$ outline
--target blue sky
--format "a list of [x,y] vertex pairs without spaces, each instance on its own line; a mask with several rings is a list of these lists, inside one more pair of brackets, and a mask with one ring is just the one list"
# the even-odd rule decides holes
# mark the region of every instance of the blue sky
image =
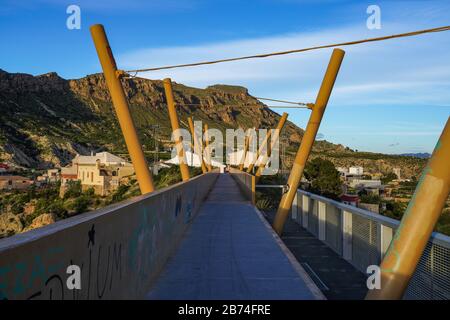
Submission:
[[[2,42],[0,53],[0,68],[10,72],[38,74],[55,71],[65,78],[76,78],[101,71],[89,33],[89,26],[95,23],[104,24],[119,67],[124,69],[180,63],[276,51],[404,32],[450,24],[450,1],[401,1],[277,0],[244,1],[226,0],[178,0],[127,1],[1,0],[0,5],[0,35]],[[343,48],[347,53],[320,130],[326,140],[360,150],[390,153],[419,152],[431,152],[450,113],[450,32]],[[323,50],[287,56],[149,73],[141,75],[153,79],[171,77],[174,81],[198,87],[221,83],[246,86],[252,95],[313,103],[332,50]],[[66,29],[67,9],[68,4],[78,4],[81,9],[81,30]],[[375,4],[381,8],[381,30],[367,30],[367,6]],[[304,128],[309,115],[308,111],[287,109],[290,120]]]

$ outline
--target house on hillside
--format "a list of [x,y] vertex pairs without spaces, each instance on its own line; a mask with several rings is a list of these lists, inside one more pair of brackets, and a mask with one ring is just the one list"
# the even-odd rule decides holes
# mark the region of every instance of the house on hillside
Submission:
[[400,168],[396,167],[398,168],[393,168],[393,172],[397,177],[398,180],[401,180],[401,168]]
[[34,182],[34,181],[26,177],[14,175],[0,175],[0,190],[21,190],[26,189],[35,183]]
[[363,175],[364,171],[363,167],[359,166],[351,166],[348,171],[349,175]]
[[61,169],[61,190],[60,194],[63,195],[68,186],[71,181],[80,181],[83,191],[92,187],[97,195],[105,195],[118,189],[119,185],[127,180],[130,176],[134,175],[134,169],[132,164],[123,159],[108,152],[100,152],[102,153],[92,154],[89,156],[77,155],[72,161],[71,165]]
[[336,167],[336,169],[339,173],[340,179],[343,183],[344,182],[346,181],[346,178],[349,173],[349,172],[348,168],[342,167]]
[[77,181],[78,179],[78,167],[79,166],[71,164],[70,166],[61,168],[61,186],[66,185],[71,181]]
[[47,172],[36,178],[37,182],[41,184],[54,183],[55,183],[60,180],[60,170],[56,168],[52,169],[48,169]]
[[9,166],[5,163],[0,163],[0,174],[3,173],[5,173],[9,171],[10,170]]
[[353,179],[349,182],[349,186],[352,188],[360,190],[367,188],[381,188],[382,186],[381,180],[376,180],[358,179]]
[[351,205],[356,207],[357,206],[358,206],[359,201],[359,197],[358,195],[348,194],[344,194],[340,196],[340,200],[345,204]]

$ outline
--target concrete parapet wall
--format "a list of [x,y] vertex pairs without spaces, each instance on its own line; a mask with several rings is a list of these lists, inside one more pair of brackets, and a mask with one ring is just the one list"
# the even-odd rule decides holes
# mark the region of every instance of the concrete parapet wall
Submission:
[[[45,227],[0,240],[0,299],[139,299],[145,296],[167,260],[179,243],[184,232],[196,214],[203,201],[218,177],[218,173],[214,172],[202,175],[185,182],[117,204],[61,221]],[[66,272],[68,265],[78,265],[81,269],[81,290],[69,290],[66,283],[69,276]]]
[[230,173],[233,178],[237,183],[247,199],[253,203],[251,204],[255,204],[255,190],[256,184],[255,177],[252,175],[234,168],[230,168]]

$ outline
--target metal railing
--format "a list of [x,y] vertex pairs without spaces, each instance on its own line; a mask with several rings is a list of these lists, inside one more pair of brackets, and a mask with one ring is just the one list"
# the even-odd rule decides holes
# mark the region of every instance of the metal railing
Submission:
[[[368,265],[379,265],[388,248],[397,227],[401,221],[393,219],[362,209],[307,192],[303,190],[298,190],[293,204],[291,218],[314,235],[365,275]],[[450,299],[450,237],[437,233],[433,233],[405,294],[404,299],[445,300]]]
[[230,173],[234,180],[238,183],[239,187],[246,197],[246,198],[252,202],[252,204],[255,204],[255,186],[256,188],[255,176],[252,175],[234,168],[230,168]]

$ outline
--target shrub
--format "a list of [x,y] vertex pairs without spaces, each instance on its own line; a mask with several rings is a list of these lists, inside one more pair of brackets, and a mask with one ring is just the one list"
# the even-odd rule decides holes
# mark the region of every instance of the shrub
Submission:
[[130,186],[128,185],[120,185],[118,189],[116,190],[112,196],[112,202],[116,202],[120,201],[124,199],[124,195],[128,190]]
[[81,182],[77,180],[75,181],[69,181],[68,184],[66,191],[64,194],[64,199],[72,198],[76,198],[80,196],[82,193]]
[[88,196],[89,197],[94,197],[95,193],[95,191],[93,187],[91,187],[87,189],[84,193],[84,195]]
[[331,161],[319,158],[316,158],[307,163],[304,171],[305,177],[311,184],[311,191],[321,194],[321,195],[335,199],[342,193],[342,181],[341,183],[339,172],[335,169],[334,165]]
[[46,209],[47,213],[49,213],[53,214],[58,218],[63,219],[67,217],[67,210],[64,208],[63,203],[62,201],[58,199],[49,205]]
[[24,211],[24,207],[22,203],[18,202],[17,202],[11,205],[11,212],[15,215],[22,213]]
[[73,211],[76,214],[82,213],[86,211],[87,211],[90,201],[89,197],[85,195],[84,195],[77,198],[73,201],[67,205],[68,209]]
[[361,202],[371,204],[380,204],[381,202],[381,198],[377,195],[370,195],[364,194],[360,196],[360,198]]
[[273,205],[270,199],[266,198],[264,198],[256,201],[256,207],[261,210],[269,210],[273,208]]

